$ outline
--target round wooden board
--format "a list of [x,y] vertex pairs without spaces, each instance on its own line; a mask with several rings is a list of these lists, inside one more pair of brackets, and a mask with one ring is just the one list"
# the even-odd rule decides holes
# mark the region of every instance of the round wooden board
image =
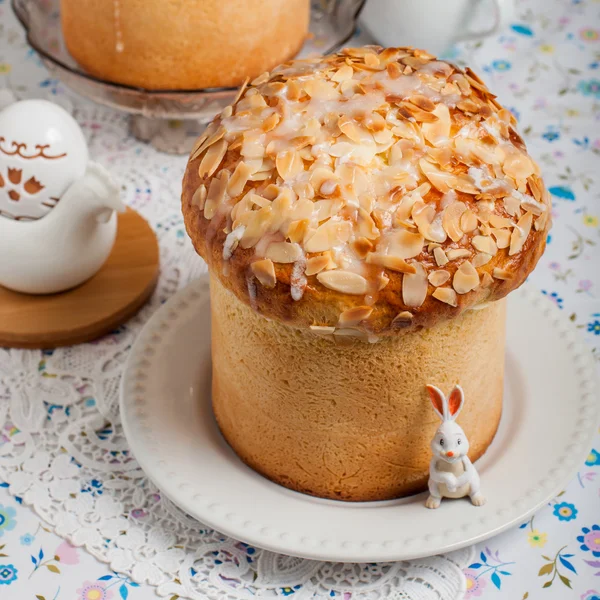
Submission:
[[47,349],[90,341],[104,335],[126,321],[138,311],[151,295],[156,285],[159,271],[159,257],[158,244],[154,233],[144,219],[135,211],[129,209],[124,213],[119,215],[116,241],[109,258],[97,274],[79,287],[57,294],[39,296],[19,293],[0,287],[0,346],[10,347]]

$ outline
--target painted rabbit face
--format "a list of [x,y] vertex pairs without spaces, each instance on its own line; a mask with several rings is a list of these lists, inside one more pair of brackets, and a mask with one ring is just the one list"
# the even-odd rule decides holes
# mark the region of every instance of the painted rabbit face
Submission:
[[62,108],[49,102],[41,100],[28,100],[12,104],[0,112],[0,217],[27,220],[42,218],[56,205],[67,188],[76,180],[83,176],[88,160],[87,144],[77,122]]
[[449,462],[455,462],[467,454],[469,449],[469,443],[462,429],[455,421],[464,403],[464,394],[460,386],[455,386],[448,398],[435,386],[428,385],[427,389],[434,409],[442,421],[431,443],[431,449],[435,455]]
[[438,429],[434,438],[431,443],[431,448],[434,454],[449,462],[453,462],[460,459],[468,453],[469,447],[469,443],[462,429],[455,423],[448,422],[442,424]]

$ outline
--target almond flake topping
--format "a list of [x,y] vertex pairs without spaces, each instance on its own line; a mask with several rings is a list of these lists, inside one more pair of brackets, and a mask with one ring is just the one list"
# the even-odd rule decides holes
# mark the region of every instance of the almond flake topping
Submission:
[[373,308],[369,306],[359,306],[348,309],[341,313],[338,323],[338,327],[350,327],[355,326],[365,320],[371,315]]
[[445,270],[437,270],[439,271],[434,271],[429,274],[428,279],[431,284],[436,287],[441,286],[449,280],[451,276],[449,272]]
[[368,283],[366,279],[360,275],[352,272],[340,270],[332,270],[330,271],[320,272],[317,276],[318,281],[326,287],[332,290],[343,293],[354,295],[362,295],[366,293],[368,288]]
[[[369,315],[381,289],[401,278],[403,304],[416,308],[424,304],[428,291],[439,301],[457,307],[457,294],[465,294],[479,286],[499,285],[507,259],[528,249],[527,239],[541,240],[550,223],[550,199],[535,164],[515,130],[515,121],[474,73],[436,59],[422,50],[366,46],[319,58],[289,61],[243,85],[235,101],[218,115],[197,142],[190,156],[200,180],[190,202],[212,223],[212,231],[226,232],[223,253],[225,260],[243,249],[253,249],[259,259],[250,265],[253,276],[265,287],[276,286],[274,262],[299,284],[290,286],[297,299],[319,285],[341,293],[365,296],[365,305],[342,313],[336,333],[358,327]],[[403,323],[419,317],[406,313]],[[493,259],[494,269],[483,267]],[[307,288],[306,277],[315,277]]]
[[466,261],[460,265],[453,278],[453,286],[455,291],[459,294],[464,294],[476,288],[479,284],[479,276],[474,266],[470,262]]
[[251,264],[251,268],[254,275],[264,287],[271,288],[275,287],[276,283],[276,277],[273,262],[269,259],[266,259],[258,261]]
[[449,288],[443,288],[439,287],[432,294],[433,297],[441,301],[454,307],[456,307],[458,303],[457,300],[457,294],[453,289]]
[[405,305],[411,307],[418,307],[422,305],[427,295],[428,283],[426,272],[424,267],[420,264],[415,264],[415,274],[404,274],[402,282],[402,296]]

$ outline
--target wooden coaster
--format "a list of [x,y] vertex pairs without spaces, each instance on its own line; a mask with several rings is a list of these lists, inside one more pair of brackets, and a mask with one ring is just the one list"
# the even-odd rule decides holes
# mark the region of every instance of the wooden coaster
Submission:
[[119,215],[116,242],[107,261],[96,275],[78,287],[62,293],[49,295],[32,295],[19,293],[0,287],[0,346],[45,349],[91,341],[109,332],[132,317],[149,298],[155,288],[159,271],[159,251],[155,235],[145,220],[135,211],[129,209],[124,213]]

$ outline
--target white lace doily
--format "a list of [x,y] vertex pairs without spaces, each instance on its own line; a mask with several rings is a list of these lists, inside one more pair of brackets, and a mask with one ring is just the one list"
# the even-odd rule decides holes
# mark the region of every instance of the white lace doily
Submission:
[[199,599],[226,598],[233,599],[286,596],[296,587],[298,600],[352,592],[352,599],[442,600],[462,598],[466,586],[462,569],[472,562],[470,550],[415,561],[386,564],[334,564],[292,558],[267,552],[228,538],[190,518],[162,496],[148,480],[129,451],[119,423],[118,392],[121,370],[132,342],[151,313],[173,293],[206,269],[185,236],[179,207],[180,181],[187,158],[162,155],[128,137],[126,118],[106,110],[81,109],[75,114],[87,134],[92,157],[109,168],[122,184],[124,200],[148,220],[158,235],[161,252],[161,278],[156,292],[147,306],[122,328],[94,343],[47,352],[0,349],[0,479],[9,483],[9,491],[31,506],[52,530],[138,582],[154,585],[159,596]]

